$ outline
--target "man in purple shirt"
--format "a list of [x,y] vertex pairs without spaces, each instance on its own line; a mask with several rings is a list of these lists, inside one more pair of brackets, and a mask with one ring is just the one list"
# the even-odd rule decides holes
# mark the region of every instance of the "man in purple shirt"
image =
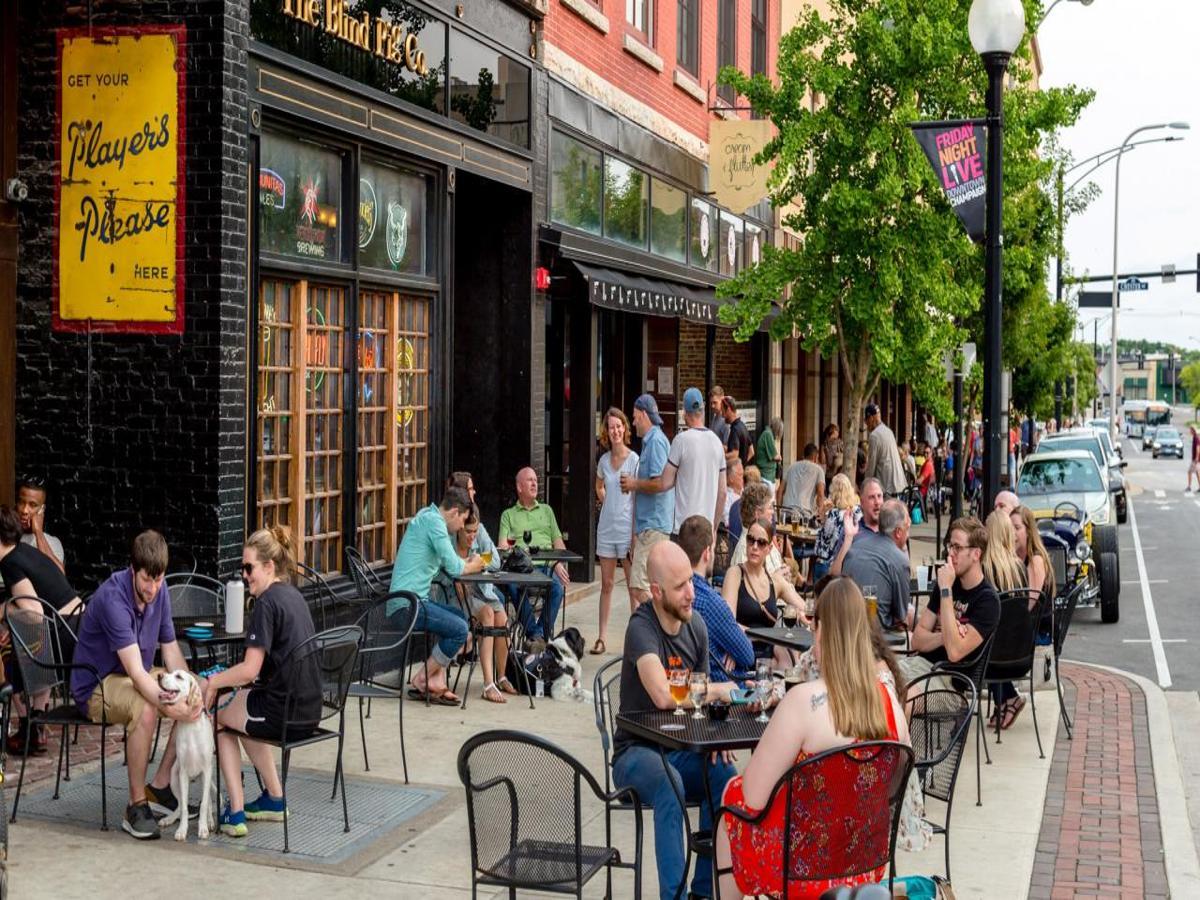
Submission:
[[121,827],[137,839],[156,839],[161,835],[148,798],[161,808],[172,812],[178,804],[168,783],[175,756],[173,732],[151,785],[144,784],[150,750],[159,715],[182,721],[196,721],[202,712],[201,703],[164,705],[162,701],[174,699],[161,693],[157,677],[164,669],[152,668],[156,649],[161,648],[162,661],[168,670],[188,669],[177,643],[171,619],[170,597],[164,581],[168,560],[167,544],[161,534],[147,529],[133,540],[130,566],[110,576],[89,599],[80,627],[73,662],[84,667],[71,670],[71,693],[78,707],[92,721],[125,726],[130,801]]
[[755,669],[755,656],[753,646],[723,598],[712,587],[706,579],[712,568],[713,552],[713,534],[711,522],[704,515],[695,515],[684,520],[678,534],[678,542],[687,555],[693,569],[692,581],[694,590],[693,610],[702,617],[708,632],[709,646],[709,679],[713,682],[741,681],[752,676]]

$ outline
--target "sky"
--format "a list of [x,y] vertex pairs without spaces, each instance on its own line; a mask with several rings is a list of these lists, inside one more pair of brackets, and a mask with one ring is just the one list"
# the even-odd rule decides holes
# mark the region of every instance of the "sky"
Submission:
[[[1200,18],[1200,0],[1096,0],[1086,7],[1076,0],[1064,0],[1041,24],[1038,35],[1043,61],[1042,87],[1073,84],[1097,91],[1076,126],[1062,132],[1062,143],[1078,161],[1121,143],[1131,131],[1144,125],[1183,120],[1195,130],[1144,132],[1134,140],[1170,135],[1184,136],[1183,142],[1147,144],[1125,154],[1121,164],[1118,255],[1119,272],[1159,271],[1163,263],[1174,263],[1178,269],[1195,269],[1200,246]],[[1119,338],[1158,340],[1200,350],[1200,295],[1194,274],[1167,285],[1150,278],[1148,291],[1122,295],[1118,324]],[[1088,177],[1102,190],[1087,210],[1068,221],[1065,230],[1066,256],[1076,273],[1107,274],[1112,271],[1115,162],[1107,164]],[[1094,319],[1108,316],[1107,310],[1080,310],[1081,338],[1092,339]],[[1111,291],[1111,282],[1096,282],[1088,290]],[[1099,324],[1101,344],[1110,326],[1106,317]]]

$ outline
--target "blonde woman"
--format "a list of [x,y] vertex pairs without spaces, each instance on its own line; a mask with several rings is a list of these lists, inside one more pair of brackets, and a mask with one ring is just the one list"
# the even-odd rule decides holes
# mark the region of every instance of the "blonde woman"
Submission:
[[[601,589],[599,601],[599,634],[589,653],[598,656],[607,652],[606,641],[616,569],[619,560],[628,587],[631,571],[630,548],[632,535],[635,494],[620,491],[620,480],[622,473],[636,478],[639,461],[639,455],[630,449],[630,431],[628,419],[620,409],[614,407],[607,410],[599,441],[605,452],[598,461],[595,482],[595,494],[600,507],[597,525],[597,550],[601,571]],[[637,607],[630,595],[631,613]]]
[[[875,654],[864,598],[851,578],[836,578],[821,592],[812,624],[815,637],[814,650],[820,662],[820,678],[787,691],[743,773],[727,784],[722,803],[754,813],[765,807],[778,780],[796,763],[824,751],[866,740],[910,740],[893,673]],[[782,892],[783,848],[786,793],[779,793],[762,823],[753,827],[726,813],[719,825],[716,838],[718,868],[732,868],[732,874],[722,876],[719,895],[723,898],[741,898],[744,894],[779,896]],[[881,869],[831,881],[791,882],[788,896],[817,898],[829,887],[879,882],[886,874],[886,865]],[[841,793],[833,803],[834,812],[826,817],[832,834],[838,820],[837,809],[852,802],[853,793]]]
[[826,511],[822,525],[817,537],[813,575],[814,583],[828,574],[831,564],[841,547],[845,537],[845,518],[848,513],[857,525],[863,518],[858,496],[849,477],[839,472],[831,479],[829,499],[833,505]]
[[1017,557],[1015,533],[1009,515],[1003,510],[997,509],[987,516],[985,527],[987,532],[987,546],[981,557],[981,566],[985,577],[999,594],[1028,586],[1025,568]]

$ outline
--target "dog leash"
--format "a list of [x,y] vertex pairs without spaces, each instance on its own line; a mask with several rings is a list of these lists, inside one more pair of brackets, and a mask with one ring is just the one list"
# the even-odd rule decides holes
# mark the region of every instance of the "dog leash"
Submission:
[[[230,705],[241,687],[233,687],[228,696],[224,702],[215,705],[214,712],[224,709]],[[207,679],[225,670],[227,668],[219,663],[209,668],[200,672],[200,676]]]

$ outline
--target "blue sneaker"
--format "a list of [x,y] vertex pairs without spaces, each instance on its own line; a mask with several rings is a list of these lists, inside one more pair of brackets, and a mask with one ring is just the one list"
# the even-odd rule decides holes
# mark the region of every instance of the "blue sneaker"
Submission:
[[282,822],[284,818],[285,808],[283,799],[271,797],[265,790],[259,798],[245,805],[245,818],[252,821],[269,821]]
[[248,833],[248,828],[246,823],[247,817],[244,811],[231,812],[227,804],[219,818],[219,829],[223,834],[233,837],[245,837]]

